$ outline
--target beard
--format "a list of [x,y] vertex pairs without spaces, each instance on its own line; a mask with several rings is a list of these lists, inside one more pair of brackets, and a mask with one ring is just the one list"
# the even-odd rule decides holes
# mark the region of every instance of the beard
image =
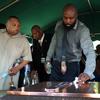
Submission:
[[74,25],[75,27],[76,22],[76,20],[72,25],[66,24],[63,22],[63,26],[65,30],[70,31],[72,28],[73,30]]

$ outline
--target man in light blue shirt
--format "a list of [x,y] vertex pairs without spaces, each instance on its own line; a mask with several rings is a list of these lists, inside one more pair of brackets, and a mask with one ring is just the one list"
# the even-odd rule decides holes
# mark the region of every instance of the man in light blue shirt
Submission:
[[[94,77],[93,73],[95,69],[95,53],[93,49],[93,46],[92,41],[90,37],[90,33],[88,28],[80,21],[77,18],[78,15],[77,10],[75,6],[71,4],[64,6],[63,15],[63,20],[57,22],[55,29],[55,32],[50,45],[47,55],[47,59],[49,59],[53,58],[52,66],[51,71],[51,81],[72,81],[76,78],[74,77],[78,77],[80,83],[82,83],[88,80],[88,79],[92,79]],[[80,74],[80,68],[81,66],[79,64],[82,54],[82,49],[83,51],[83,52],[86,57],[86,63],[84,72]],[[65,60],[65,63],[63,63],[62,59]]]

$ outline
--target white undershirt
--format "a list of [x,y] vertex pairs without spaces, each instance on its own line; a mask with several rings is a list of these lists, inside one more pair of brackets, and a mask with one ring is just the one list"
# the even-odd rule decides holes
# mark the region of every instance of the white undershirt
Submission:
[[41,44],[40,45],[41,47],[44,39],[45,34],[43,34],[41,39],[37,41]]

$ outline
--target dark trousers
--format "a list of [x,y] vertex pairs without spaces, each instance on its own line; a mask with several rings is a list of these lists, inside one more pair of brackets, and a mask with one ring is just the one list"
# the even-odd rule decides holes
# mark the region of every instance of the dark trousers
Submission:
[[19,79],[18,82],[18,86],[19,88],[23,86],[23,82],[25,75],[25,67],[23,67],[20,71]]
[[37,69],[39,82],[49,81],[49,76],[46,72],[43,64],[42,64],[38,67],[41,69]]
[[94,70],[94,74],[95,78],[89,81],[93,81],[100,82],[100,75],[98,75]]
[[67,70],[65,74],[62,74],[61,71],[61,62],[57,61],[53,61],[52,63],[52,67],[51,72],[50,81],[65,81],[72,82],[75,78],[76,77],[79,75],[80,71],[80,66],[79,62],[69,62],[71,63],[66,62],[67,68]]

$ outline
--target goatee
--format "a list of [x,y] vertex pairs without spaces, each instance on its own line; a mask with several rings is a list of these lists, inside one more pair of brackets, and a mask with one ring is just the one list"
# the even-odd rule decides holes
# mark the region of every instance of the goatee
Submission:
[[76,21],[71,25],[67,25],[63,22],[64,29],[68,31],[70,31],[72,28],[73,30],[73,28],[75,25]]

